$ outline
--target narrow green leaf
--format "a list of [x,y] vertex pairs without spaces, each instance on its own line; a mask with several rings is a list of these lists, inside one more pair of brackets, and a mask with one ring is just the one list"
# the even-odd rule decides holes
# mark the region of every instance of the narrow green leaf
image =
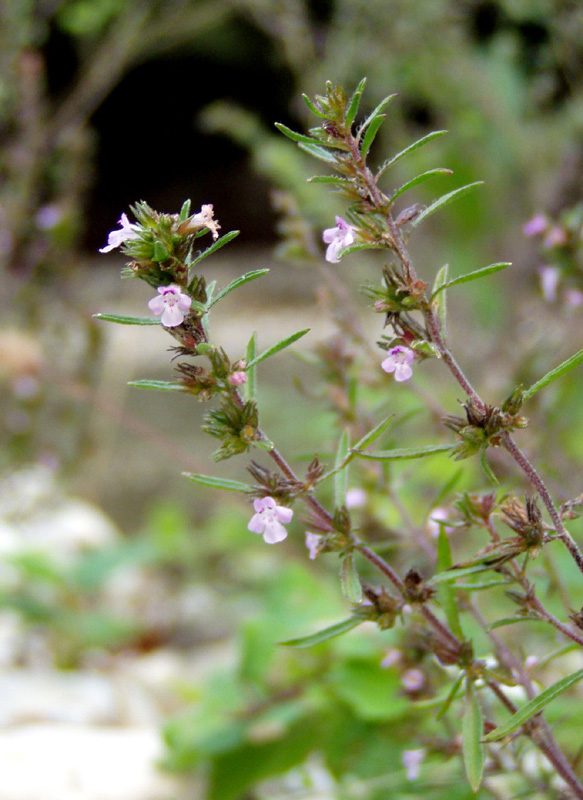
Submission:
[[484,753],[481,741],[483,734],[483,719],[481,709],[473,682],[467,677],[466,684],[466,694],[462,727],[462,750],[467,777],[473,791],[477,793],[481,783],[484,765]]
[[309,109],[313,113],[317,116],[322,119],[328,119],[328,116],[318,109],[308,96],[303,92],[302,98]]
[[214,253],[239,235],[240,231],[234,230],[222,236],[218,239],[206,249],[200,253],[193,259],[189,262],[189,266],[191,267],[199,263],[201,260]]
[[351,617],[318,632],[302,637],[279,642],[278,644],[290,647],[309,647],[340,635],[354,628],[363,622],[363,619],[356,617]]
[[319,145],[315,145],[307,143],[299,142],[298,147],[314,157],[332,165],[336,166],[337,162],[335,156],[323,147]]
[[446,292],[440,290],[444,289],[447,282],[449,270],[449,265],[445,264],[438,272],[434,281],[432,298],[434,307],[436,309],[441,325],[441,334],[445,342],[447,339],[447,311]]
[[[463,634],[460,623],[457,604],[457,600],[454,589],[450,583],[442,582],[438,587],[438,596],[447,619],[449,626],[452,631],[458,638],[463,639]],[[439,572],[449,569],[453,564],[449,540],[444,525],[439,525],[439,532],[437,554],[437,568]]]
[[176,382],[170,382],[159,380],[136,380],[136,381],[127,382],[129,386],[150,390],[165,391],[174,391],[185,392],[187,390],[184,384]]
[[452,703],[456,698],[466,673],[461,672],[451,688],[443,704],[437,713],[435,718],[438,720],[442,718],[448,711]]
[[353,450],[363,450],[371,444],[389,428],[395,417],[394,413],[387,416],[367,433],[354,445]]
[[98,313],[93,315],[93,318],[125,325],[160,325],[160,319],[152,317],[137,317],[120,315],[105,313]]
[[388,169],[404,157],[425,144],[447,133],[446,129],[429,133],[405,148],[392,157],[382,165],[376,175],[376,180]]
[[460,578],[486,571],[492,569],[492,565],[487,565],[482,563],[478,563],[470,566],[450,569],[439,573],[431,578],[428,582],[431,585],[436,585],[445,582],[452,582]]
[[349,129],[352,125],[357,115],[360,102],[366,83],[367,79],[363,78],[359,83],[349,102],[345,118],[346,127]]
[[440,285],[439,287],[435,288],[431,297],[432,301],[438,293],[452,286],[476,280],[507,268],[512,265],[511,262],[497,262],[485,267],[457,277]]
[[207,285],[206,290],[207,301],[206,305],[208,309],[213,303],[213,298],[217,283],[215,279]]
[[282,123],[276,122],[275,127],[283,134],[288,138],[295,142],[300,142],[318,145],[318,146],[322,144],[318,139],[302,134],[296,132],[286,126]]
[[583,360],[583,348],[571,357],[549,372],[524,392],[524,401],[529,399],[540,390],[570,371],[580,364]]
[[243,493],[248,493],[253,490],[251,486],[247,484],[233,480],[200,474],[183,472],[182,475],[197,484],[212,488]]
[[361,155],[365,159],[375,139],[378,131],[387,117],[384,115],[378,115],[367,128],[361,147]]
[[357,137],[359,140],[364,132],[377,120],[384,110],[397,95],[395,93],[386,97],[380,102],[359,127]]
[[499,481],[491,468],[487,460],[487,445],[484,445],[481,449],[480,461],[482,469],[484,473],[490,482],[495,485],[499,485]]
[[407,448],[400,448],[391,450],[372,452],[373,453],[357,452],[353,449],[351,450],[357,457],[372,460],[401,460],[426,457],[427,456],[451,451],[453,445],[431,445],[426,446]]
[[244,274],[245,275],[240,276],[232,281],[214,297],[208,305],[209,309],[225,296],[234,290],[247,283],[268,273],[270,270],[266,268],[264,269],[254,270]]
[[348,179],[339,177],[337,176],[331,175],[329,176],[313,176],[307,180],[308,184],[309,183],[334,184],[343,187],[352,187],[353,183]]
[[386,249],[386,245],[379,243],[357,243],[340,249],[337,254],[339,259],[358,251],[366,250],[381,249]]
[[345,504],[348,479],[348,461],[344,463],[349,452],[349,430],[345,429],[340,438],[337,448],[335,460],[334,495],[336,508],[339,508]]
[[246,386],[246,394],[248,400],[256,400],[256,366],[248,366],[252,363],[256,356],[256,334],[254,331],[247,345],[245,359],[247,365],[245,372],[247,379],[245,386]]
[[442,196],[429,206],[411,221],[411,230],[415,228],[425,219],[432,214],[449,204],[454,200],[459,198],[472,190],[476,187],[483,184],[483,181],[479,181],[463,186],[447,194]]
[[410,189],[436,175],[449,175],[454,174],[452,170],[444,168],[434,168],[418,175],[404,184],[396,190],[390,199],[391,205],[397,198]]
[[517,616],[502,618],[495,621],[488,625],[486,628],[487,631],[490,631],[500,627],[502,627],[513,624],[528,621],[535,621],[540,622],[544,620],[539,617],[522,616],[518,615]]
[[179,216],[179,221],[181,222],[186,221],[190,215],[191,201],[192,200],[188,199],[183,203]]
[[457,587],[465,591],[476,591],[485,590],[501,586],[508,586],[514,581],[510,580],[503,580],[493,579],[488,581],[476,582],[458,583]]
[[568,689],[583,678],[583,668],[562,679],[553,684],[527,703],[520,709],[504,724],[500,726],[482,738],[482,742],[488,742],[496,741],[503,738],[512,733],[537,714],[556,697]]
[[280,341],[257,356],[252,361],[247,364],[247,369],[254,366],[292,344],[309,332],[309,328],[300,331]]
[[341,586],[343,594],[347,601],[353,604],[359,604],[362,599],[362,587],[354,562],[353,554],[348,554],[343,558],[341,563],[340,578]]

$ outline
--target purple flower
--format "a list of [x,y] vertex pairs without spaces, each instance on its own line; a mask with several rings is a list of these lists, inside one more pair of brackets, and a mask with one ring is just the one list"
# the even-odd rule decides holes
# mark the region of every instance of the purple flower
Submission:
[[407,750],[402,752],[402,762],[407,774],[407,779],[411,781],[416,780],[419,774],[420,766],[425,757],[425,749],[417,749],[415,750]]
[[293,510],[282,506],[278,506],[272,497],[265,497],[254,500],[254,508],[256,512],[248,524],[248,529],[255,533],[262,534],[266,543],[273,544],[283,540],[287,537],[287,532],[283,526],[291,521],[293,514]]
[[305,538],[305,544],[309,551],[309,559],[315,559],[319,553],[319,548],[322,538],[321,536],[312,532],[306,531]]
[[363,507],[366,503],[366,492],[361,488],[355,487],[350,489],[346,492],[345,505],[347,509]]
[[388,350],[388,356],[381,364],[382,369],[388,373],[394,372],[396,381],[401,382],[409,379],[412,375],[412,370],[411,365],[415,359],[415,354],[413,350],[407,347],[398,345]]
[[523,233],[527,236],[536,236],[541,234],[546,230],[548,223],[547,219],[543,213],[536,213],[523,227]]
[[583,304],[583,294],[580,290],[574,289],[569,289],[564,292],[563,298],[566,305],[571,307],[575,307],[579,306]]
[[120,246],[125,242],[131,240],[139,239],[139,230],[138,226],[130,224],[127,215],[123,213],[118,223],[122,226],[120,230],[116,230],[109,233],[108,238],[108,244],[104,248],[100,248],[99,252],[106,253]]
[[183,292],[177,284],[157,287],[159,295],[149,301],[148,306],[153,313],[157,315],[161,315],[161,322],[164,327],[175,327],[181,324],[184,320],[186,313],[190,310],[191,304],[191,299],[189,295]]
[[544,299],[548,302],[554,302],[557,298],[557,287],[561,273],[557,267],[549,266],[541,266],[538,270],[540,281],[541,289]]
[[323,241],[329,245],[326,251],[326,260],[331,263],[339,263],[339,259],[338,254],[341,249],[346,247],[354,242],[354,228],[346,222],[342,217],[335,216],[337,227],[324,230],[323,235]]
[[401,683],[405,691],[412,692],[412,693],[420,691],[425,684],[426,680],[424,673],[420,669],[414,668],[410,668],[404,672],[401,678]]

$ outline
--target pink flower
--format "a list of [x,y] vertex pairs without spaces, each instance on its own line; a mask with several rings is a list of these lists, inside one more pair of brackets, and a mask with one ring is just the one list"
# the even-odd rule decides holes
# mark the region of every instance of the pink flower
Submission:
[[287,532],[283,526],[291,521],[293,514],[293,510],[282,506],[278,506],[272,497],[265,497],[254,500],[254,508],[256,512],[248,524],[248,529],[255,533],[262,534],[266,543],[273,544],[283,540],[287,537]]
[[323,235],[323,241],[329,245],[326,251],[326,260],[331,263],[339,263],[339,259],[338,254],[341,249],[346,247],[354,242],[354,228],[346,222],[342,217],[335,216],[337,227],[324,230]]
[[407,779],[411,781],[416,780],[419,774],[420,766],[425,757],[425,749],[417,749],[415,750],[411,750],[403,751],[402,756],[402,762],[407,774]]
[[394,372],[396,381],[401,382],[409,379],[412,375],[412,370],[411,366],[416,355],[412,349],[398,345],[388,350],[388,356],[381,364],[382,369],[388,373]]
[[153,313],[157,315],[161,315],[161,323],[166,327],[175,327],[181,324],[184,320],[186,313],[190,310],[191,304],[191,299],[189,295],[183,292],[177,284],[157,287],[159,295],[149,301],[148,306]]
[[543,213],[536,213],[523,227],[523,233],[527,236],[536,236],[541,234],[546,230],[548,223],[547,219]]
[[235,371],[229,375],[228,380],[229,383],[234,386],[239,386],[243,384],[247,381],[247,377],[244,371]]
[[123,213],[118,223],[122,226],[120,230],[116,230],[109,233],[108,238],[108,245],[100,249],[99,252],[106,253],[120,246],[125,242],[130,240],[134,240],[139,238],[138,226],[130,224],[127,215]]
[[315,559],[319,553],[319,548],[321,541],[322,537],[319,535],[312,532],[306,531],[305,538],[305,544],[309,551],[309,559]]

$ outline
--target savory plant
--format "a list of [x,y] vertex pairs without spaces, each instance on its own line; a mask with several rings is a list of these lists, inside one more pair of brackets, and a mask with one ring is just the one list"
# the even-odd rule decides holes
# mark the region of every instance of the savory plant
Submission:
[[[448,169],[429,169],[387,194],[380,186],[396,163],[445,133],[439,130],[423,137],[373,169],[368,156],[394,94],[386,98],[363,120],[358,115],[364,79],[349,98],[341,87],[328,83],[324,95],[304,101],[319,123],[305,135],[278,124],[279,131],[333,172],[311,180],[328,185],[347,202],[346,213],[322,233],[327,263],[338,264],[359,251],[380,250],[386,260],[377,278],[362,288],[385,328],[370,378],[371,347],[359,331],[344,326],[344,341],[320,347],[320,360],[330,383],[344,388],[336,409],[341,428],[333,465],[328,468],[315,454],[302,475],[261,427],[257,387],[257,367],[308,333],[302,329],[258,354],[255,333],[242,353],[227,354],[211,333],[210,312],[226,295],[266,274],[265,268],[246,273],[219,290],[198,272],[200,262],[236,238],[237,230],[220,236],[212,204],[193,214],[187,201],[179,214],[158,213],[141,200],[132,209],[135,222],[123,214],[103,253],[119,247],[129,260],[122,275],[144,279],[156,292],[148,307],[159,318],[98,314],[99,318],[123,324],[160,325],[174,338],[175,381],[134,381],[142,388],[185,393],[217,404],[205,416],[203,430],[221,442],[213,457],[218,461],[255,451],[272,462],[271,469],[252,459],[248,466],[252,483],[193,473],[186,476],[199,485],[241,494],[254,503],[248,529],[274,545],[297,533],[299,513],[309,559],[335,553],[340,560],[341,589],[352,610],[349,617],[319,632],[280,643],[290,648],[305,648],[327,642],[369,621],[383,631],[402,630],[401,649],[392,646],[383,658],[382,669],[400,669],[400,692],[431,721],[420,747],[403,750],[402,762],[408,781],[417,780],[425,758],[461,755],[470,789],[505,798],[518,775],[522,790],[583,798],[574,745],[545,719],[557,699],[583,678],[583,671],[555,670],[562,656],[583,645],[583,612],[571,609],[569,593],[550,557],[534,561],[556,541],[583,579],[583,554],[565,524],[577,516],[578,499],[557,505],[542,476],[517,443],[516,436],[529,423],[522,410],[537,393],[583,362],[583,349],[529,386],[513,386],[502,401],[485,401],[474,387],[449,348],[445,299],[450,288],[483,279],[511,266],[501,261],[452,278],[446,265],[438,270],[430,288],[428,275],[417,272],[408,248],[409,237],[432,215],[476,188],[476,183],[454,189],[429,205],[400,207],[403,194]],[[373,445],[397,427],[399,416],[391,406],[395,395],[431,359],[444,366],[463,394],[462,414],[442,413],[443,441],[373,450]],[[434,457],[464,461],[478,456],[481,472],[470,471],[470,480],[490,483],[488,490],[454,493],[459,471],[434,500],[427,525],[420,529],[403,513],[403,531],[390,530],[376,499],[387,497],[399,504],[391,465]],[[546,656],[530,654],[527,639],[503,640],[498,628],[529,621],[544,623],[553,633]],[[526,496],[491,488],[499,482],[489,460],[493,450],[503,451],[531,486]],[[406,548],[418,550],[431,569],[401,568]],[[547,759],[539,771],[525,768],[527,740]],[[457,543],[457,533],[471,529],[487,536],[488,543],[468,551],[474,540]],[[490,617],[504,606],[499,599],[501,587],[514,610]],[[360,487],[348,481],[349,466],[359,465]],[[210,232],[214,242],[199,252],[199,239]],[[544,227],[531,221],[528,235],[538,235]],[[491,594],[497,599],[491,605],[475,599]],[[277,705],[281,694],[273,690],[269,704]],[[426,397],[429,413],[435,417],[435,402]],[[362,361],[352,356],[360,348]]]

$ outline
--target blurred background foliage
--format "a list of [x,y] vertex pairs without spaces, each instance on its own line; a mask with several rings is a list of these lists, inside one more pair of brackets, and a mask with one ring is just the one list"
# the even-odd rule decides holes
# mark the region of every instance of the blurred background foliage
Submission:
[[[226,641],[237,651],[206,687],[185,674],[175,682],[171,710],[180,712],[166,727],[167,766],[179,770],[202,769],[212,800],[273,797],[328,781],[335,798],[412,796],[398,753],[388,744],[415,735],[417,719],[399,688],[399,673],[424,659],[414,641],[405,644],[408,662],[381,672],[378,653],[392,645],[391,635],[351,636],[299,653],[280,652],[273,641],[345,615],[332,565],[307,563],[299,537],[274,552],[246,532],[247,510],[238,503],[191,487],[178,476],[184,470],[207,472],[212,445],[198,435],[203,410],[185,397],[126,392],[126,380],[167,375],[165,344],[158,330],[107,331],[90,316],[97,311],[144,313],[145,287],[118,282],[115,259],[95,255],[127,206],[141,197],[159,211],[178,211],[186,196],[198,207],[211,201],[224,233],[237,227],[243,234],[211,267],[222,282],[257,266],[273,266],[268,280],[226,301],[216,331],[236,358],[254,327],[268,343],[318,317],[312,348],[300,361],[284,356],[262,376],[263,426],[293,458],[312,450],[330,459],[339,417],[356,390],[373,406],[382,399],[373,387],[353,388],[360,363],[350,366],[348,383],[323,384],[335,356],[333,339],[316,350],[316,335],[327,337],[363,313],[366,302],[352,290],[380,265],[373,257],[354,257],[326,272],[318,271],[321,231],[344,206],[322,186],[305,184],[319,167],[275,131],[275,120],[301,131],[313,124],[299,95],[322,92],[327,79],[351,89],[367,75],[362,113],[370,112],[389,91],[398,93],[372,152],[380,161],[433,129],[450,131],[384,176],[389,188],[432,166],[450,167],[455,174],[415,189],[408,202],[422,202],[470,181],[485,180],[485,186],[430,221],[411,247],[425,281],[448,261],[453,275],[497,261],[513,260],[513,272],[484,282],[482,291],[451,297],[450,338],[471,379],[490,396],[503,397],[517,381],[528,384],[579,347],[582,309],[540,298],[537,270],[550,256],[522,235],[521,226],[539,209],[556,219],[583,200],[583,9],[577,0],[48,0],[0,0],[0,395],[1,463],[9,493],[29,491],[28,464],[45,466],[58,477],[27,516],[5,503],[2,513],[7,571],[2,600],[7,614],[43,640],[48,665],[79,670],[97,652],[146,654],[164,647],[183,654]],[[532,426],[521,437],[539,456],[561,501],[580,493],[583,410],[576,371],[531,403]],[[395,468],[395,498],[373,498],[376,513],[391,530],[422,525],[445,485],[453,498],[456,465],[437,459],[419,469]],[[95,542],[75,541],[69,561],[56,559],[54,542],[27,538],[56,502],[54,493],[77,495],[105,511],[119,531]],[[391,392],[390,403],[401,419],[393,444],[421,444],[439,431],[434,419],[419,414],[429,392],[452,414],[457,395],[430,364],[411,392]],[[430,765],[436,798],[444,784],[453,797],[469,797],[457,760]],[[431,721],[416,744],[444,753],[447,746]],[[249,793],[249,786],[300,765],[287,782]],[[455,492],[485,483],[469,469],[455,484]],[[332,311],[339,276],[352,300]],[[21,641],[8,663],[26,664],[31,657]],[[573,252],[567,265],[581,285],[580,253]],[[370,345],[380,334],[380,325],[362,320]],[[430,676],[426,700],[439,688],[440,675]],[[241,479],[241,462],[219,468]],[[495,460],[494,468],[503,481],[508,465]],[[389,701],[379,704],[379,680]]]

